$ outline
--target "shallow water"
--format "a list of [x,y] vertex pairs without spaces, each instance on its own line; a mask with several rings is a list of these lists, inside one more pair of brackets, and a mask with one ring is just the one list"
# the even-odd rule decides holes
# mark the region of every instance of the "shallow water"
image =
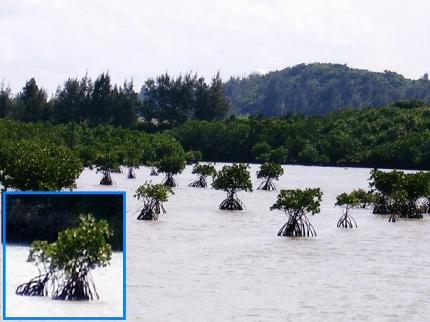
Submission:
[[[336,195],[357,188],[367,188],[370,169],[352,169],[321,167],[284,166],[286,172],[277,184],[278,188],[321,187],[324,193],[321,213],[309,218],[318,233],[317,237],[305,239],[278,237],[277,232],[287,218],[280,212],[268,210],[276,198],[277,192],[255,191],[238,195],[247,207],[243,212],[218,211],[218,206],[226,194],[210,189],[188,188],[187,184],[194,180],[190,166],[177,178],[178,188],[174,189],[175,193],[165,205],[167,212],[158,222],[137,221],[136,217],[140,202],[132,197],[136,188],[146,180],[161,181],[163,176],[151,177],[148,167],[137,170],[137,180],[126,179],[126,173],[112,175],[116,185],[112,187],[100,187],[100,175],[86,169],[78,181],[78,190],[127,190],[127,319],[131,321],[370,321],[429,321],[430,271],[430,239],[429,234],[430,218],[389,223],[387,217],[371,215],[370,210],[353,210],[359,227],[355,230],[347,231],[335,227],[342,210],[333,206]],[[258,167],[251,164],[254,188],[257,184],[255,173]]]
[[98,292],[101,300],[85,302],[54,301],[47,297],[37,297],[19,296],[15,294],[17,286],[28,281],[39,274],[35,264],[26,262],[29,251],[29,247],[23,246],[8,246],[6,250],[6,317],[83,317],[122,316],[122,270],[123,256],[122,252],[114,252],[112,256],[111,264],[105,268],[97,268],[91,273]]

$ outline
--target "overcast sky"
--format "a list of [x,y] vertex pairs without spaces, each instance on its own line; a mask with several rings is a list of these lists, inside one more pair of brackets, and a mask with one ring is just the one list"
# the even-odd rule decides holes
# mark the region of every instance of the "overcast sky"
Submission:
[[293,1],[261,0],[175,0],[136,1],[79,0],[0,0],[0,79],[9,84],[15,93],[20,90],[27,79],[35,77],[38,83],[53,94],[56,87],[69,77],[83,76],[87,71],[91,78],[108,69],[114,82],[119,83],[132,77],[138,90],[145,79],[167,71],[175,75],[192,70],[206,77],[211,77],[219,70],[224,79],[234,76],[244,76],[256,70],[277,70],[300,63],[321,62],[345,63],[349,66],[377,71],[390,70],[398,72],[410,78],[418,78],[430,70],[430,1],[424,0],[397,1],[393,0],[297,0]]

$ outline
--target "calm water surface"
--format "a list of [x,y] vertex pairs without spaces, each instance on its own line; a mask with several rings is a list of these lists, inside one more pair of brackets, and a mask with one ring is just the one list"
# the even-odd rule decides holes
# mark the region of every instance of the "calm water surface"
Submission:
[[[187,184],[194,180],[190,166],[177,178],[178,188],[174,189],[175,193],[165,205],[167,212],[158,222],[139,222],[136,218],[140,202],[132,197],[136,188],[146,180],[161,181],[163,176],[151,178],[149,168],[140,168],[134,181],[125,178],[126,174],[112,174],[116,185],[108,188],[99,186],[100,175],[86,169],[78,180],[78,190],[127,190],[127,316],[130,321],[389,321],[430,321],[430,234],[430,218],[389,223],[386,217],[372,215],[369,210],[355,210],[353,214],[359,226],[357,230],[347,231],[335,227],[342,210],[333,206],[337,194],[368,186],[369,169],[354,169],[294,166],[284,166],[285,174],[277,184],[278,188],[321,187],[324,193],[321,213],[310,218],[318,234],[315,238],[297,239],[277,237],[277,231],[287,219],[281,212],[268,210],[276,198],[277,192],[256,191],[238,195],[247,207],[243,212],[218,211],[218,206],[226,194],[210,189],[188,188]],[[254,188],[258,182],[254,174],[259,166],[251,165]]]

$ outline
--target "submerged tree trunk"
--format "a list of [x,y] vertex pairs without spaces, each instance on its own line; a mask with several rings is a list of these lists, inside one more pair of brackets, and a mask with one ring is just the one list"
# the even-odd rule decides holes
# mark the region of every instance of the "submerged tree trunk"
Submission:
[[166,212],[161,202],[157,201],[155,202],[146,204],[142,209],[139,214],[137,218],[139,220],[158,220],[159,214],[162,213],[166,213]]
[[151,170],[150,176],[158,176],[159,174],[155,167],[152,167]]
[[110,173],[109,171],[103,171],[103,177],[101,181],[100,180],[100,185],[111,185],[113,184]]
[[166,176],[163,182],[164,185],[170,187],[175,187],[177,186],[172,173],[166,173]]
[[337,227],[340,228],[354,228],[354,225],[356,229],[357,227],[357,225],[355,219],[350,215],[349,214],[349,210],[350,209],[346,208],[343,215],[342,216],[339,220],[337,224]]
[[129,167],[128,172],[127,178],[130,179],[135,179],[136,177],[133,167]]
[[199,178],[199,179],[189,184],[189,187],[195,187],[206,188],[207,186],[207,184],[206,177],[202,176],[200,177]]
[[220,204],[219,209],[222,210],[243,210],[243,203],[237,197],[235,193],[233,192],[228,192],[228,195],[226,199]]
[[74,274],[64,283],[53,293],[53,299],[56,300],[81,301],[87,301],[96,299],[100,299],[94,284],[93,281],[89,279],[89,272],[86,270],[80,270]]
[[265,190],[269,191],[272,190],[276,190],[276,188],[271,179],[272,178],[267,178],[265,181],[261,182],[261,183],[257,189],[260,190]]
[[313,226],[309,221],[305,214],[300,214],[298,215],[290,215],[288,220],[281,228],[278,233],[278,236],[301,237],[317,236],[317,235],[315,230]]

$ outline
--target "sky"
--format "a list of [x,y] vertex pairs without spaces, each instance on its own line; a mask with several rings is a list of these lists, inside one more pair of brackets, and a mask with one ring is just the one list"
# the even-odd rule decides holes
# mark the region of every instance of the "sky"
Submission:
[[225,81],[232,76],[245,76],[255,71],[269,71],[278,70],[301,63],[321,62],[346,64],[351,67],[378,71],[391,70],[410,78],[417,79],[430,70],[430,0],[281,0],[155,0],[0,0],[0,80],[11,87],[16,94],[32,76],[50,95],[69,77],[81,77],[87,73],[93,79],[102,72],[108,71],[114,83],[122,84],[125,79],[134,81],[136,88],[140,89],[145,80],[165,72],[175,75],[192,71],[210,79],[218,70]]

